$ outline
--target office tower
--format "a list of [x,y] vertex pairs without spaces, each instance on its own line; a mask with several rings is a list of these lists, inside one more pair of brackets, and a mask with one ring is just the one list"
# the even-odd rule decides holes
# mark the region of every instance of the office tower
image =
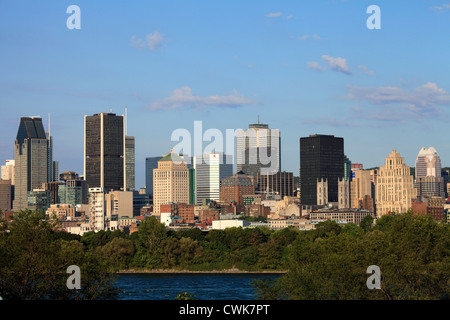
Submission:
[[189,172],[189,204],[195,204],[196,200],[195,187],[195,169],[191,168],[188,168]]
[[236,132],[236,156],[237,172],[241,171],[256,178],[257,173],[260,172],[265,174],[270,173],[275,173],[281,171],[281,137],[279,129],[269,129],[268,124],[262,124],[258,122],[255,124],[250,124],[247,130],[240,130]]
[[56,182],[58,181],[59,177],[59,162],[57,161],[53,161],[52,172],[52,176],[51,181]]
[[385,163],[378,171],[376,187],[376,212],[378,217],[390,213],[404,213],[411,208],[412,200],[416,198],[416,190],[414,187],[413,177],[410,172],[410,167],[405,164],[404,160],[396,150],[393,150],[391,154],[385,159]]
[[75,172],[63,172],[60,176],[60,180],[64,183],[58,187],[58,195],[59,203],[64,204],[70,204],[74,207],[80,204],[89,204],[89,198],[87,182],[79,177]]
[[442,177],[441,166],[441,162],[440,157],[436,150],[432,147],[428,148],[423,147],[420,151],[416,159],[415,175],[416,177],[415,186],[417,190],[417,194],[418,198],[439,197],[445,197],[444,178]]
[[134,191],[135,189],[135,137],[130,136],[126,136],[125,139],[125,173],[126,185],[126,189],[130,191]]
[[238,205],[243,205],[243,196],[247,195],[251,195],[255,194],[254,180],[252,176],[244,174],[243,172],[239,172],[235,174],[222,180],[221,183],[220,201],[226,203],[235,203]]
[[231,156],[227,156],[222,153],[211,152],[203,155],[194,157],[195,183],[195,190],[196,204],[198,205],[202,204],[204,200],[209,200],[220,201],[220,185],[222,180],[233,175],[233,166]]
[[311,135],[307,137],[300,138],[300,158],[301,180],[301,203],[304,205],[317,205],[317,183],[318,179],[326,179],[328,183],[328,202],[338,202],[338,179],[344,177],[344,139],[330,135]]
[[85,116],[85,132],[84,155],[84,177],[88,184],[89,188],[101,188],[108,192],[112,190],[123,190],[126,188],[125,183],[125,144],[124,121],[124,116],[118,116],[113,113],[99,113],[92,116]]
[[176,154],[175,155],[171,149],[171,152],[160,160],[158,162],[158,168],[154,169],[153,184],[153,206],[154,214],[159,215],[160,213],[160,206],[164,204],[175,203],[189,203],[189,170],[186,162],[183,158]]
[[49,141],[46,136],[43,124],[41,118],[35,117],[23,117],[21,119],[15,143],[15,193],[13,205],[13,211],[20,210],[27,208],[28,204],[28,192],[41,187],[43,183],[48,182],[49,176],[48,162],[49,150]]
[[13,186],[15,183],[15,161],[13,160],[6,160],[5,165],[2,165],[1,168],[1,179],[4,180],[10,180],[11,185]]
[[0,179],[0,212],[3,213],[11,211],[12,207],[11,184],[11,180],[6,180]]
[[[353,175],[350,188],[351,190],[351,208],[360,209],[360,208],[368,210],[373,211],[373,196],[372,198],[374,184],[373,186],[371,174],[370,171],[357,169],[358,170],[353,171]],[[371,200],[372,204],[368,205]]]
[[162,159],[164,157],[162,156],[157,156],[155,157],[147,157],[145,162],[146,188],[146,192],[151,196],[153,196],[153,170],[158,168],[158,161]]
[[294,182],[294,176],[292,172],[278,172],[274,174],[265,174],[257,173],[256,178],[256,192],[263,194],[280,195],[282,198],[286,196],[293,197],[295,189]]

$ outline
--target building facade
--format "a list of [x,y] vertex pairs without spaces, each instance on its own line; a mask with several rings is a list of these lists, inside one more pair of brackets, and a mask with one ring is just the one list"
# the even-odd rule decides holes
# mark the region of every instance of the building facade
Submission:
[[203,155],[194,157],[195,187],[195,203],[198,205],[202,204],[204,200],[220,201],[220,188],[222,180],[233,175],[233,164],[230,156],[225,155],[222,153],[211,152]]
[[160,160],[158,162],[158,168],[153,170],[153,202],[154,206],[153,208],[155,216],[160,214],[160,206],[164,204],[175,203],[189,203],[189,170],[186,161],[178,155],[173,153],[173,149],[171,152]]
[[328,183],[328,202],[338,202],[338,179],[344,177],[344,139],[330,135],[311,135],[307,137],[300,138],[300,160],[301,202],[305,205],[317,205],[317,183],[318,179],[327,179]]
[[391,154],[385,159],[385,164],[378,171],[376,187],[376,212],[378,217],[390,213],[404,213],[411,208],[412,200],[415,199],[417,194],[414,185],[413,177],[410,171],[410,167],[405,164],[404,160],[396,150],[393,150]]
[[84,158],[84,177],[88,184],[89,188],[101,188],[108,192],[112,190],[126,190],[125,167],[126,160],[125,153],[125,147],[124,116],[118,116],[113,113],[99,113],[91,116],[85,116]]
[[49,156],[49,141],[46,136],[43,124],[41,118],[33,117],[25,117],[20,119],[20,123],[15,143],[14,156],[15,164],[15,171],[14,176],[15,182],[14,195],[13,210],[19,210],[27,208],[28,204],[28,193],[41,187],[45,183],[49,181],[48,154]]
[[258,122],[255,124],[250,124],[247,130],[240,130],[236,132],[236,158],[237,172],[241,171],[256,178],[257,173],[272,174],[281,171],[281,135],[279,129],[269,129],[268,124],[262,124]]
[[243,199],[245,195],[251,195],[255,193],[254,180],[252,176],[244,174],[243,172],[239,172],[231,176],[225,178],[221,181],[220,202],[229,203],[235,203],[239,205],[243,205],[244,203]]

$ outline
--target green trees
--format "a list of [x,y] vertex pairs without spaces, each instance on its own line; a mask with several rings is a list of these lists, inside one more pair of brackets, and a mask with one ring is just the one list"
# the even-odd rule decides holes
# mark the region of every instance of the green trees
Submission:
[[[56,224],[46,218],[44,213],[26,210],[15,213],[12,222],[0,221],[0,296],[4,299],[40,300],[45,299],[97,299],[114,298],[117,293],[112,285],[112,275],[108,271],[109,267],[94,254],[87,252],[82,244],[76,238],[68,237],[55,230]],[[66,271],[70,265],[78,265],[81,270],[81,290],[69,290],[66,283],[69,276]]]
[[[417,217],[410,214],[382,216],[373,227],[367,223],[362,226],[350,225],[342,227],[331,221],[318,225],[316,230],[300,233],[289,250],[288,265],[288,272],[275,284],[260,283],[256,285],[260,297],[269,296],[273,298],[275,291],[277,299],[346,299],[448,299],[450,282],[449,278],[450,258],[450,242],[449,225],[434,222],[430,217]],[[368,290],[366,283],[370,275],[365,272],[370,265],[378,265],[381,271],[381,289]]]

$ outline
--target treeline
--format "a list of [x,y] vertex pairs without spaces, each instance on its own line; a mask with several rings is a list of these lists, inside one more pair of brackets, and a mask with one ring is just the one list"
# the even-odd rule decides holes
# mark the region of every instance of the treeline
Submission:
[[[275,282],[255,281],[254,286],[258,299],[449,299],[450,243],[449,224],[435,222],[429,217],[417,217],[409,213],[401,215],[383,216],[374,225],[372,217],[366,217],[360,225],[348,224],[341,226],[332,221],[319,223],[315,230],[305,231],[290,228],[274,231],[267,228],[231,228],[204,233],[198,229],[170,231],[154,217],[146,218],[135,233],[128,235],[120,231],[110,231],[90,232],[80,236],[55,231],[56,225],[41,213],[25,211],[14,215],[13,223],[2,222],[0,232],[0,296],[7,299],[114,299],[117,295],[114,286],[114,276],[118,271],[168,269],[199,271],[224,270],[235,268],[244,271],[288,271]],[[69,265],[78,265],[81,270],[82,289],[68,292],[66,285],[68,275],[64,272]],[[370,265],[377,265],[381,271],[381,289],[369,290],[365,283],[370,275],[365,272]]]

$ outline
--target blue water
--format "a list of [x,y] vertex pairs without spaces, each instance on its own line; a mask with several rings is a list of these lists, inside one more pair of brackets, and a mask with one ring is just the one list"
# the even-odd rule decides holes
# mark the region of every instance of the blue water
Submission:
[[174,300],[177,295],[184,292],[192,294],[196,300],[255,300],[255,291],[250,282],[256,279],[274,279],[281,276],[278,274],[127,274],[125,275],[119,275],[116,281],[116,286],[122,291],[119,295],[118,300]]

